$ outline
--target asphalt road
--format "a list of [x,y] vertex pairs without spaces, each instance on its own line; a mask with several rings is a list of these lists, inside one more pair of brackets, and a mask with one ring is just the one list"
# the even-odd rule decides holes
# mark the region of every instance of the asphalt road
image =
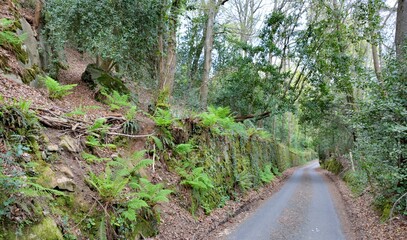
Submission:
[[316,240],[335,240],[346,239],[343,230],[327,185],[323,177],[316,170],[319,166],[318,162],[316,161],[311,164],[301,168],[296,171],[277,193],[267,200],[245,220],[235,228],[231,232],[225,239],[232,240],[268,240],[272,239],[297,240],[305,240],[309,239]]

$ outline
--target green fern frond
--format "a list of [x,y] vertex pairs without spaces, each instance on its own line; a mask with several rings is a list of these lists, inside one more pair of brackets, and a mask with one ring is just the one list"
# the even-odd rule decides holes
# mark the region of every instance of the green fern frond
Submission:
[[81,155],[83,159],[84,159],[89,163],[98,162],[98,163],[109,160],[109,158],[100,158],[92,154],[86,153],[87,152],[82,152],[82,155]]
[[263,169],[264,170],[260,171],[260,177],[262,181],[262,182],[266,183],[270,183],[274,178],[274,174],[271,171],[271,164],[266,164]]
[[193,168],[192,174],[186,175],[186,179],[182,181],[181,180],[181,184],[190,186],[191,187],[195,190],[206,190],[210,189],[214,187],[211,180],[208,175],[204,172],[204,168],[202,167],[198,167],[194,169]]
[[162,142],[158,137],[154,136],[150,136],[153,140],[155,145],[156,145],[159,150],[163,151],[164,147],[163,149],[163,144]]
[[40,77],[41,80],[44,81],[45,85],[49,92],[49,97],[52,99],[60,99],[72,93],[70,90],[71,90],[78,85],[77,84],[61,85],[61,84],[50,77],[48,76],[44,76],[46,77]]
[[89,177],[85,179],[89,185],[97,190],[101,198],[106,202],[110,202],[119,198],[123,190],[127,184],[130,179],[118,176],[113,176],[112,172],[109,166],[107,166],[104,173],[100,174],[99,176],[95,175],[91,170],[89,173]]
[[188,144],[189,143],[185,144],[180,144],[176,146],[175,151],[177,153],[181,155],[189,153],[193,151],[194,150],[194,146],[192,144]]
[[111,110],[113,111],[118,110],[122,107],[130,107],[131,105],[130,101],[129,100],[129,96],[125,94],[121,95],[119,92],[114,90],[112,94],[110,95],[105,91],[107,90],[102,90],[101,92],[106,98],[106,103],[109,105]]
[[101,147],[102,145],[96,137],[92,135],[90,135],[86,137],[86,141],[85,144],[90,147]]
[[143,168],[147,167],[148,166],[153,164],[155,162],[151,159],[145,159],[141,160],[134,166],[132,170],[133,172],[137,172]]

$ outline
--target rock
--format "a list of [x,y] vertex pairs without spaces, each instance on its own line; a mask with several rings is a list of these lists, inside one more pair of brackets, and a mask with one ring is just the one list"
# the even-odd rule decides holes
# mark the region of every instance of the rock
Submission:
[[42,151],[41,154],[43,160],[46,160],[48,157],[46,151]]
[[51,152],[58,152],[59,150],[59,146],[55,144],[51,144],[47,146],[47,150]]
[[50,167],[46,166],[40,172],[39,176],[37,180],[37,183],[47,188],[51,188],[52,189],[56,187],[57,185],[56,179],[56,175],[55,173]]
[[130,96],[131,100],[136,100],[135,96],[132,96],[131,92],[124,84],[121,79],[116,78],[112,76],[108,73],[96,66],[96,64],[89,64],[86,69],[81,78],[91,89],[98,90],[96,97],[97,100],[101,100],[104,99],[104,96],[100,94],[100,89],[104,89],[110,94],[116,91],[123,95],[126,94]]
[[59,171],[64,174],[66,174],[64,175],[72,179],[74,178],[74,175],[70,168],[64,165],[59,167]]
[[78,153],[82,150],[81,149],[79,141],[67,135],[64,135],[61,139],[59,146],[69,151],[69,152]]
[[39,224],[35,225],[29,229],[27,230],[27,234],[23,234],[26,235],[21,239],[31,240],[29,239],[56,240],[63,239],[63,236],[57,225],[54,220],[50,217],[45,217]]
[[15,82],[19,84],[23,84],[23,83],[22,79],[18,76],[14,74],[6,74],[1,71],[0,72],[5,78],[6,78]]
[[26,35],[26,37],[23,44],[24,44],[29,60],[27,66],[26,64],[26,68],[31,68],[35,65],[39,67],[41,66],[40,56],[38,50],[38,43],[35,37],[35,34],[31,27],[31,25],[24,19],[26,18],[21,18],[20,21],[22,29],[23,30],[17,33],[21,35],[24,34]]
[[64,176],[61,176],[56,179],[56,188],[60,190],[64,190],[72,192],[76,191],[75,190],[76,186],[75,182],[71,179],[68,178]]

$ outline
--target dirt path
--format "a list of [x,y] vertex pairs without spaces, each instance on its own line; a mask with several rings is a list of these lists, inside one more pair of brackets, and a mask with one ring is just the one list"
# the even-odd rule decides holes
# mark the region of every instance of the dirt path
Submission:
[[316,161],[311,164],[297,170],[281,189],[281,190],[266,201],[252,214],[241,223],[233,228],[226,229],[218,235],[219,239],[237,239],[241,240],[248,239],[333,239],[352,239],[347,229],[346,219],[341,220],[341,214],[337,214],[335,203],[331,196],[328,184],[322,174],[318,171],[319,165]]

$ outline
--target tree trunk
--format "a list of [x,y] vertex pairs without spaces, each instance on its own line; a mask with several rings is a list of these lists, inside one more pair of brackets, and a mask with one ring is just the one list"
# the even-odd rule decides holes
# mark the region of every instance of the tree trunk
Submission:
[[42,0],[37,0],[35,10],[33,25],[33,28],[36,32],[38,28],[40,26],[41,18],[41,13],[43,6]]
[[407,33],[407,0],[398,0],[397,16],[396,23],[396,32],[395,36],[396,54],[398,59],[399,59],[403,58],[404,52],[403,48],[405,44],[406,35]]
[[[161,30],[158,41],[158,47],[160,52],[159,69],[159,85],[160,91],[168,91],[168,96],[171,96],[173,89],[176,70],[176,36],[178,23],[179,9],[183,1],[177,0],[173,0],[172,2],[168,24],[168,32],[166,35],[164,23],[162,23]],[[166,45],[163,44],[166,39]],[[167,39],[164,38],[167,36]]]
[[378,48],[376,44],[372,43],[371,47],[372,49],[372,55],[374,66],[375,73],[377,78],[382,85],[383,83],[382,74],[381,69],[379,57],[378,50]]
[[210,0],[207,6],[208,8],[206,30],[204,48],[204,67],[203,71],[202,82],[200,90],[201,102],[201,109],[207,109],[208,93],[208,87],[210,71],[211,71],[212,58],[213,40],[214,36],[213,32],[215,17],[216,17],[217,5],[215,0]]

